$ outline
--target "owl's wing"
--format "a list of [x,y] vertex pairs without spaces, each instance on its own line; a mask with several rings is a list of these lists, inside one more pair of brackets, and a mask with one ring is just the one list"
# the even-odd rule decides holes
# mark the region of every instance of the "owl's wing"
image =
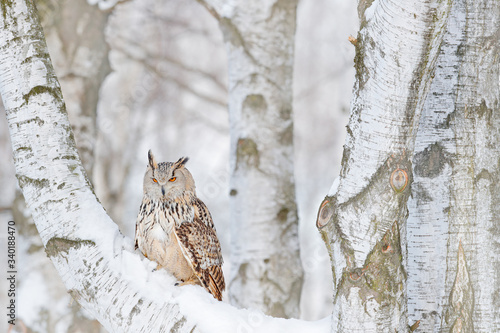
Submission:
[[175,228],[175,232],[181,246],[182,251],[187,260],[192,264],[193,269],[204,287],[218,300],[222,300],[222,293],[225,288],[225,283],[222,270],[223,259],[221,253],[220,243],[217,237],[211,216],[207,208],[201,200],[198,199],[194,204],[195,212],[194,217],[192,222],[184,222]]

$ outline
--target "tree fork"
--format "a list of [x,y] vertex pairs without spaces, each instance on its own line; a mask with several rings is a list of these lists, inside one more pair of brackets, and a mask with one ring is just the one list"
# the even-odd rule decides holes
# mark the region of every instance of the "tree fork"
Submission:
[[356,78],[341,172],[319,209],[317,222],[331,258],[335,292],[332,330],[338,332],[406,332],[410,330],[407,317],[406,288],[406,220],[408,216],[407,202],[410,194],[413,177],[412,162],[415,139],[424,102],[428,92],[451,4],[443,1],[429,1],[415,5],[392,0],[360,1],[358,9],[361,24],[359,33],[353,44],[356,48],[355,64]]

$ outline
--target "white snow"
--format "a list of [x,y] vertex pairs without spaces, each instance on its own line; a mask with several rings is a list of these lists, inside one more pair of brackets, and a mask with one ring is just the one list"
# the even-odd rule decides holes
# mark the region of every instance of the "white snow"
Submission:
[[328,196],[334,196],[337,192],[339,188],[340,181],[340,177],[336,177],[334,180],[330,189],[328,192]]
[[107,10],[115,6],[120,0],[87,0],[87,2],[91,5],[98,5],[99,9],[103,10]]
[[40,273],[36,270],[28,274],[23,275],[23,286],[18,286],[17,305],[17,309],[18,313],[30,328],[43,330],[43,327],[38,327],[39,323],[30,321],[33,319],[38,318],[40,309],[46,307],[46,305],[49,301],[49,291]]
[[279,318],[275,318],[264,315],[261,311],[248,309],[238,309],[224,302],[219,302],[207,293],[201,290],[201,287],[193,286],[182,286],[180,295],[175,299],[178,301],[182,313],[189,313],[189,320],[192,320],[202,332],[234,333],[235,332],[277,333],[281,332],[285,333],[322,332],[330,332],[331,318],[330,316],[317,321],[307,321],[292,319],[287,320]]
[[366,20],[367,21],[371,20],[379,4],[379,0],[374,0],[369,7],[365,9],[365,13],[364,13]]

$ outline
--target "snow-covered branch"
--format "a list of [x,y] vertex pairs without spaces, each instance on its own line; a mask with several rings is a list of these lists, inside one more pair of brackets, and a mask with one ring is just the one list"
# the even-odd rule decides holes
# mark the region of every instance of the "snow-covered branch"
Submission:
[[48,254],[73,298],[100,321],[110,332],[238,332],[247,331],[270,332],[328,332],[329,318],[316,322],[277,319],[268,317],[257,311],[239,310],[227,304],[216,301],[200,288],[195,286],[175,287],[173,278],[163,271],[153,271],[156,265],[133,251],[132,241],[121,234],[116,225],[108,216],[94,194],[78,155],[62,97],[61,90],[50,61],[42,30],[38,22],[36,11],[31,1],[15,1],[2,3],[0,20],[0,92],[6,109],[14,155],[14,159],[18,181]]

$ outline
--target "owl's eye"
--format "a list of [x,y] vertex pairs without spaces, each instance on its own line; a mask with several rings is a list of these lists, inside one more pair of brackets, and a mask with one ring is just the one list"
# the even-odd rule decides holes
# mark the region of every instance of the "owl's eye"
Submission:
[[174,182],[176,179],[176,177],[173,177],[169,179],[170,182]]
[[152,178],[153,182],[157,183],[158,182],[156,178]]

